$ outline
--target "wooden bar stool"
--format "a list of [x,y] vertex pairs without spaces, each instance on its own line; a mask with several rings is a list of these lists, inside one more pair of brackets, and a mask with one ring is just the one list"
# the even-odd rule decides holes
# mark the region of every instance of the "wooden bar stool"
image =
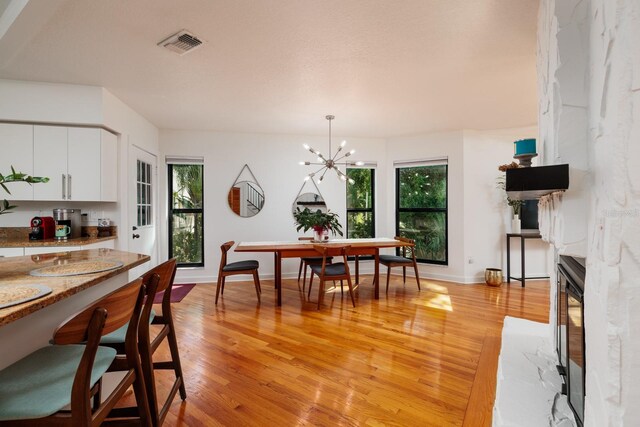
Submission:
[[[343,280],[347,280],[349,291],[353,306],[356,306],[354,297],[352,284],[347,260],[347,256],[350,246],[346,245],[328,247],[321,245],[314,245],[314,249],[322,255],[323,261],[320,265],[310,265],[311,270],[309,293],[310,296],[314,273],[318,276],[320,281],[318,297],[318,310],[320,309],[321,301],[324,294],[324,285],[325,281],[335,281],[340,280],[341,288],[342,293]],[[342,257],[344,262],[331,264],[327,263],[327,257],[334,254]]]
[[[172,258],[150,270],[142,276],[142,280],[146,287],[146,299],[142,311],[139,326],[138,336],[142,370],[144,375],[146,390],[149,403],[152,423],[154,427],[162,425],[175,396],[179,390],[182,401],[186,399],[186,391],[181,366],[176,334],[171,311],[171,292],[177,265],[176,259]],[[175,381],[165,401],[159,409],[154,370],[173,370],[175,374]],[[115,348],[120,354],[123,350],[122,328],[102,338],[101,344]],[[169,345],[171,361],[153,362],[153,355],[166,337]],[[152,307],[156,293],[164,291],[162,303],[162,315],[157,315]],[[150,325],[163,325],[158,334],[151,341]],[[155,281],[157,285],[150,285]]]
[[[379,255],[380,264],[387,266],[387,271],[386,292],[388,292],[390,273],[391,268],[396,267],[403,267],[403,283],[406,283],[406,267],[413,265],[418,288],[420,291],[420,282],[415,252],[415,241],[404,237],[396,236],[395,239],[407,243],[407,245],[402,247],[402,256],[388,255]],[[411,258],[407,258],[406,247],[411,247]]]
[[258,298],[258,302],[260,302],[261,287],[258,274],[259,262],[255,260],[249,260],[227,263],[227,253],[235,243],[234,241],[225,242],[221,247],[222,255],[219,270],[216,292],[215,304],[217,304],[219,295],[224,293],[225,279],[227,276],[243,274],[249,274],[253,275],[255,289]]
[[[138,408],[138,425],[151,426],[149,410],[137,344],[138,326],[144,295],[140,278],[97,301],[60,325],[54,333],[53,344],[42,348],[0,371],[0,426],[96,426],[122,421],[111,419],[119,416],[113,408],[129,387],[133,386]],[[126,332],[125,355],[119,355],[111,348],[99,346],[101,337],[123,326],[128,322],[129,326]],[[101,376],[109,371],[124,371],[125,375],[110,395],[101,403]],[[62,411],[66,406],[70,406],[70,411]]]

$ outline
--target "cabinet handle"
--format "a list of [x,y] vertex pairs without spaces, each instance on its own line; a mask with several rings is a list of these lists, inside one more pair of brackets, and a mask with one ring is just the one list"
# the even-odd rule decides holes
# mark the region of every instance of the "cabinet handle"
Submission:
[[68,178],[68,200],[71,200],[72,196],[71,194],[72,194],[71,190],[72,186],[72,177],[69,173]]
[[62,198],[63,200],[66,199],[66,175],[64,174],[62,174]]

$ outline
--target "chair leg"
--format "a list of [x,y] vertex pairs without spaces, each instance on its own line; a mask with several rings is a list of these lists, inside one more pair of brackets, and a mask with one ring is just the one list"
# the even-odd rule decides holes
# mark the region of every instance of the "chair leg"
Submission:
[[390,274],[391,266],[387,266],[387,272],[386,289],[386,293],[388,293],[389,282],[390,278]]
[[297,279],[299,283],[301,277],[303,265],[303,261],[301,257],[299,267],[298,279]]
[[419,290],[421,290],[420,283],[420,279],[419,277],[417,264],[418,263],[414,262],[414,270],[418,287]]
[[176,333],[171,314],[168,314],[168,323],[169,329],[167,337],[173,366],[175,372],[176,378],[180,380],[180,385],[179,390],[181,399],[185,400],[187,396],[185,387],[184,378],[182,371],[180,358],[178,348]]
[[356,306],[353,292],[353,288],[352,284],[351,279],[349,276],[347,279],[348,289],[349,287],[349,293],[351,297],[352,302],[354,309]]
[[313,281],[314,274],[313,270],[311,270],[310,277],[309,287],[308,292],[308,297],[310,297],[311,290]]
[[221,288],[221,295],[223,295],[224,291],[225,284],[226,280],[226,276],[224,276],[222,277]]
[[217,305],[220,292],[222,280],[223,278],[222,274],[220,274],[218,278],[216,289],[215,305],[216,303]]
[[253,272],[254,284],[258,300],[260,303],[260,292],[261,294],[259,280],[257,272],[257,270],[254,270]]
[[136,358],[134,367],[135,379],[132,385],[133,387],[140,420],[140,426],[152,426],[151,416],[148,397],[147,396],[144,381],[144,374],[143,374],[139,358]]
[[324,294],[324,281],[322,280],[320,280],[318,298],[317,309],[320,310],[322,298]]
[[[308,267],[307,263],[305,261],[303,271],[303,292],[304,292],[306,284],[307,267]],[[302,261],[301,262],[302,264]],[[313,275],[313,272],[312,273]]]
[[341,295],[343,295],[343,280],[340,280],[341,291]]
[[403,271],[403,283],[406,283],[406,267],[404,266],[402,267]]

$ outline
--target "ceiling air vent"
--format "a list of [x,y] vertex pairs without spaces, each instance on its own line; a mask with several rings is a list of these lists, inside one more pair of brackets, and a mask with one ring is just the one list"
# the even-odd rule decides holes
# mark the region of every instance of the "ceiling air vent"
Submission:
[[183,30],[175,34],[158,43],[158,45],[166,48],[180,55],[183,55],[195,49],[203,44],[203,41],[193,34],[192,34],[185,30]]

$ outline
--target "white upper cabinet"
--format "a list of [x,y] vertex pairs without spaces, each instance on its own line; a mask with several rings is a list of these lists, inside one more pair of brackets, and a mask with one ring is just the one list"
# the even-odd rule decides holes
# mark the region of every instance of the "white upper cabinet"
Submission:
[[68,128],[68,162],[67,169],[68,173],[67,194],[67,200],[80,201],[92,201],[101,200],[101,129],[89,128]]
[[66,127],[52,126],[34,126],[34,150],[33,161],[34,175],[49,178],[49,182],[41,184],[34,185],[33,190],[33,200],[44,200],[51,201],[66,200],[67,188],[67,148],[68,130]]
[[[0,158],[0,174],[7,175],[11,173],[11,167],[13,166],[17,172],[33,175],[33,126],[25,125],[0,123],[0,150],[2,150],[2,155]],[[6,185],[11,194],[4,194],[8,200],[29,200],[33,199],[33,190],[35,188],[27,183],[17,182]],[[0,189],[0,194],[5,192]]]
[[34,187],[32,200],[60,201],[117,201],[118,166],[117,137],[109,132],[96,128],[89,128],[35,125],[33,133],[33,165],[34,175],[47,177],[51,180],[46,184],[39,184]]
[[117,201],[118,187],[118,145],[117,136],[104,130],[101,130],[101,201]]

